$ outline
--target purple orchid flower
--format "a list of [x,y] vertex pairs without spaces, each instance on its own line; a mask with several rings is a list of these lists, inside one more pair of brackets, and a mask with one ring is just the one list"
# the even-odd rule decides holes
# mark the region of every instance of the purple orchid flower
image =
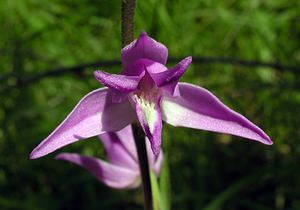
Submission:
[[153,152],[156,156],[160,152],[162,125],[162,120],[171,125],[211,131],[239,136],[260,142],[264,144],[271,145],[272,141],[262,130],[240,114],[232,110],[225,105],[215,96],[206,89],[187,83],[180,83],[179,80],[187,69],[193,58],[188,57],[179,62],[176,66],[168,70],[165,65],[167,60],[168,50],[164,45],[147,36],[143,31],[138,39],[123,48],[121,53],[122,57],[123,73],[118,75],[106,73],[102,71],[97,71],[94,73],[97,80],[107,87],[95,90],[85,96],[77,105],[65,120],[43,141],[35,148],[31,154],[32,159],[43,156],[57,149],[81,139],[85,139],[106,132],[110,132],[119,130],[136,120],[138,120],[146,135],[150,141]]
[[[135,188],[139,187],[141,183],[141,179],[138,158],[131,126],[128,126],[123,129],[117,132],[105,133],[100,135],[99,137],[104,146],[107,156],[108,162],[93,157],[85,156],[73,153],[62,153],[56,156],[56,159],[68,161],[75,164],[80,166],[86,169],[100,181],[106,185],[113,188],[120,189],[124,189]],[[160,171],[163,161],[163,154],[162,150],[157,158],[152,153],[149,141],[147,141],[147,152],[149,164],[150,167],[157,176],[159,175]]]

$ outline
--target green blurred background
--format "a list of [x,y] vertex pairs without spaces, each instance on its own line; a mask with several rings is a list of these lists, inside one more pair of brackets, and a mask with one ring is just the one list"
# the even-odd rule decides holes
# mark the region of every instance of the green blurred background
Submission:
[[[121,65],[98,65],[71,73],[28,79],[41,73],[65,67],[79,66],[86,63],[120,59],[120,1],[114,0],[0,0],[0,7],[0,158],[0,209],[4,210],[101,209],[142,209],[141,190],[116,191],[105,187],[84,170],[71,164],[54,160],[54,154],[34,161],[27,159],[31,150],[61,122],[80,99],[88,92],[101,86],[92,76],[93,69],[101,69],[115,73],[121,70]],[[183,128],[175,128],[168,125],[164,126],[163,145],[169,156],[172,182],[173,210],[216,210],[220,209],[267,210],[300,209],[300,107],[300,72],[256,66],[250,67],[219,63],[198,63],[194,62],[181,81],[187,81],[209,89],[225,102],[230,107],[246,116],[265,130],[274,141],[274,146],[268,146],[236,137]],[[143,30],[168,47],[170,56],[180,58],[188,55],[225,57],[285,64],[300,67],[300,0],[158,0],[138,0],[135,19],[135,37]],[[103,149],[96,137],[69,146],[58,151],[76,152],[103,157]],[[168,66],[175,65],[171,62]]]

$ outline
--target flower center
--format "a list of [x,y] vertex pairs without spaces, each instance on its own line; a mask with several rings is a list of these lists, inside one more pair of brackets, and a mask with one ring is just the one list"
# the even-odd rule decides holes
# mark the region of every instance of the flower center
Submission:
[[155,111],[155,103],[147,100],[145,98],[141,97],[138,97],[136,94],[136,100],[139,105],[142,112],[142,114],[146,122],[148,122],[148,124],[150,131],[154,129],[155,122],[157,121],[157,115]]
[[158,113],[161,95],[160,90],[156,85],[151,85],[152,87],[148,86],[148,88],[143,88],[139,89],[134,93],[134,97],[136,102],[138,105],[143,121],[145,121],[149,128],[150,133],[151,132],[155,130],[155,125],[156,123],[159,119]]

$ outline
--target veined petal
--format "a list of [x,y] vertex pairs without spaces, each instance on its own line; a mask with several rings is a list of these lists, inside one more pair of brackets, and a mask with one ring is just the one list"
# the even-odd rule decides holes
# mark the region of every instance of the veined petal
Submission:
[[152,78],[155,82],[158,87],[163,87],[164,89],[165,90],[171,94],[175,93],[174,92],[174,90],[179,80],[185,72],[192,61],[192,57],[190,56],[188,57],[187,57],[181,61],[174,67],[172,69],[157,73],[150,73],[150,74]]
[[99,71],[95,71],[94,74],[95,78],[104,85],[116,91],[118,91],[122,93],[128,93],[137,89],[137,87],[142,76],[129,76],[117,74],[111,74],[98,70]]
[[33,150],[30,156],[31,159],[39,158],[60,148],[77,141],[83,139],[98,135],[104,132],[107,132],[119,130],[132,122],[135,118],[135,114],[129,102],[125,101],[122,103],[111,103],[111,96],[107,88],[101,88],[91,92],[84,97],[60,125],[44,140]]
[[166,64],[167,59],[168,55],[168,49],[162,44],[149,37],[145,32],[142,32],[139,38],[123,48],[121,52],[122,61],[122,65],[125,67],[129,64],[133,63],[139,59],[144,58],[152,60],[159,63]]
[[119,189],[134,188],[138,187],[140,183],[139,170],[135,171],[108,163],[99,159],[92,157],[71,153],[62,153],[58,155],[57,154],[56,159],[60,160],[64,160],[73,163],[86,169],[87,170],[100,181],[106,185],[110,187]]
[[223,133],[230,134],[258,141],[268,145],[272,144],[271,140],[262,130],[240,114],[232,110],[226,106],[215,96],[206,89],[193,85],[185,83],[179,83],[178,86],[179,97],[164,97],[162,100],[162,105],[163,120],[172,125],[177,126],[181,126]]
[[152,150],[153,152],[156,156],[159,154],[161,142],[162,122],[161,116],[160,105],[160,97],[155,100],[148,100],[143,97],[141,97],[135,96],[136,106],[136,111],[138,119],[141,125],[143,130],[150,141]]
[[[130,135],[131,128],[131,124],[120,131],[116,132],[112,132],[101,134],[99,137],[105,148],[109,162],[115,165],[121,166],[125,168],[130,168],[130,169],[138,171],[139,169],[136,153],[135,143],[132,135],[131,137]],[[126,137],[125,134],[130,134]],[[135,154],[131,153],[135,152]]]

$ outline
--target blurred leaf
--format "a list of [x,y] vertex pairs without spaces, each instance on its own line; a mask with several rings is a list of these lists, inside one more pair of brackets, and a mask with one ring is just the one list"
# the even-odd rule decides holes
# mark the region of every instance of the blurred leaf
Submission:
[[263,171],[256,172],[242,179],[231,185],[226,189],[215,197],[207,206],[202,209],[205,210],[221,210],[225,202],[226,202],[231,199],[235,199],[238,198],[238,194],[240,193],[242,189],[245,189],[251,185],[258,182],[258,179],[264,178],[266,174],[266,170],[261,170]]

